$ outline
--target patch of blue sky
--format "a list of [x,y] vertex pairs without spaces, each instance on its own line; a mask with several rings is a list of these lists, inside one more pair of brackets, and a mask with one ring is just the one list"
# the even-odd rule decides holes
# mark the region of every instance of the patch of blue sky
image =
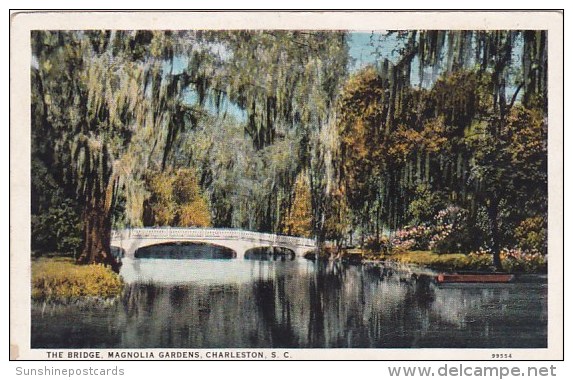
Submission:
[[[214,116],[216,115],[223,116],[223,115],[232,117],[241,123],[246,122],[247,120],[247,112],[223,96],[220,101],[218,108],[215,102],[210,96],[206,98],[203,105],[205,111]],[[188,88],[184,90],[183,95],[184,102],[189,105],[195,105],[199,103],[199,97],[197,92],[192,88]]]
[[[348,40],[350,60],[348,69],[350,73],[354,73],[369,65],[377,67],[386,59],[393,63],[397,62],[400,57],[400,49],[404,47],[404,41],[400,40],[394,34],[390,34],[385,30],[378,30],[374,31],[350,31]],[[412,61],[411,70],[411,81],[413,86],[430,89],[439,77],[441,70],[434,70],[430,67],[425,68],[421,79],[419,71],[419,61],[417,57]],[[247,118],[247,112],[226,99],[222,99],[219,111],[213,101],[207,100],[205,106],[208,111],[214,114],[227,114],[233,116],[240,122],[245,122]],[[173,59],[173,74],[178,74],[184,71],[188,62],[187,56],[180,56]],[[518,40],[512,53],[513,68],[517,71],[521,60],[520,47],[523,42]],[[198,100],[197,93],[191,89],[186,89],[184,98],[188,104],[196,104]],[[517,87],[515,83],[508,83],[506,90],[508,99],[513,95]],[[212,53],[220,55],[226,53],[217,47]]]
[[[399,57],[397,52],[401,45],[394,36],[387,36],[387,31],[382,30],[380,31],[350,31],[348,41],[349,47],[350,63],[348,68],[351,73],[359,70],[369,65],[375,66],[386,58],[395,63]],[[205,105],[206,110],[213,114],[228,114],[235,118],[240,122],[246,122],[247,118],[247,112],[226,99],[222,99],[219,111],[214,103],[207,98]],[[184,71],[187,65],[188,61],[187,57],[181,56],[173,59],[173,74],[178,74]],[[198,101],[198,95],[195,90],[188,88],[184,94],[184,101],[188,104],[196,104]],[[222,55],[220,47],[212,53]],[[164,67],[168,72],[172,67]]]
[[[358,71],[369,65],[379,68],[381,63],[386,59],[393,63],[397,63],[400,56],[399,52],[404,46],[404,41],[398,39],[394,34],[390,34],[385,30],[379,30],[377,31],[350,31],[348,40],[350,60],[349,71],[353,73]],[[442,69],[440,66],[437,71],[430,67],[425,67],[421,77],[419,71],[420,63],[417,55],[413,60],[411,66],[411,85],[427,89],[431,88],[438,79],[441,74]],[[512,54],[512,62],[509,75],[510,79],[506,86],[506,96],[509,100],[517,89],[518,85],[515,81],[516,74],[520,69],[520,63],[522,59],[522,53],[523,39],[516,39]],[[521,92],[517,97],[518,102],[521,98]]]
[[[224,97],[222,98],[218,108],[214,101],[208,96],[204,104],[205,110],[213,115],[230,115],[236,118],[240,122],[246,121],[247,117],[247,113]],[[164,64],[163,69],[166,74],[177,75],[183,73],[187,68],[189,61],[188,57],[184,55],[175,56],[172,61],[166,61]],[[196,105],[199,101],[198,93],[193,88],[189,87],[183,90],[183,101],[188,105]],[[218,50],[214,53],[222,54]]]
[[177,75],[183,73],[188,65],[188,57],[183,55],[176,56],[175,55],[171,61],[165,61],[163,64],[163,71],[167,74]]
[[[388,31],[356,31],[350,33],[349,44],[349,53],[351,57],[351,64],[348,70],[352,73],[370,65],[379,68],[383,61],[387,59],[392,63],[397,63],[400,57],[399,51],[404,47],[404,41],[400,40],[393,34],[388,34]],[[437,76],[431,68],[425,68],[421,79],[419,73],[419,60],[416,56],[412,61],[411,70],[411,84],[417,87],[430,88],[437,79]]]
[[392,36],[387,36],[388,31],[350,31],[348,40],[350,60],[349,71],[353,73],[369,65],[375,66],[386,58],[393,62],[397,60],[398,56],[396,50],[398,41]]

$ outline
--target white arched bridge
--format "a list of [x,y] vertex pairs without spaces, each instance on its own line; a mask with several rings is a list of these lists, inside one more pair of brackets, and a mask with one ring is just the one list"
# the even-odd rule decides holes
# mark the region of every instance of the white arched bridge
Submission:
[[223,247],[233,250],[236,254],[236,258],[242,259],[248,250],[256,248],[279,248],[288,249],[294,252],[296,256],[303,256],[307,253],[316,249],[316,241],[312,239],[232,229],[204,228],[179,228],[166,227],[162,228],[135,228],[116,231],[112,231],[111,246],[123,249],[126,257],[134,258],[136,250],[144,247],[169,243],[197,243],[214,245]]

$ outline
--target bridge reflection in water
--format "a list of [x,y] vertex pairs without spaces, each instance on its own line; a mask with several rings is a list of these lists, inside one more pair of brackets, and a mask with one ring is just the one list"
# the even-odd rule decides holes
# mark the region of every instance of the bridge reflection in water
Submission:
[[[126,283],[121,299],[91,307],[80,304],[32,304],[32,311],[31,348],[243,348],[266,347],[325,348],[547,348],[547,277],[533,275],[526,281],[521,277],[513,283],[452,286],[437,286],[432,274],[399,267],[370,263],[351,265],[335,262],[310,261],[297,257],[293,259],[263,259],[221,259],[165,260],[165,253],[174,248],[164,244],[198,244],[216,244],[220,247],[243,244],[240,257],[248,258],[260,246],[289,248],[298,255],[306,249],[313,249],[311,242],[288,237],[252,235],[248,232],[192,229],[139,229],[114,234],[114,242],[127,251],[120,273]],[[139,259],[139,255],[156,258]]]
[[252,252],[258,249],[267,248],[293,251],[295,256],[302,256],[316,249],[316,241],[312,239],[232,229],[198,228],[177,228],[167,227],[165,228],[135,228],[112,232],[111,246],[116,251],[122,251],[127,258],[135,257],[138,250],[145,247],[163,245],[171,243],[187,243],[206,244],[223,247],[233,251],[237,259],[243,259],[248,250]]

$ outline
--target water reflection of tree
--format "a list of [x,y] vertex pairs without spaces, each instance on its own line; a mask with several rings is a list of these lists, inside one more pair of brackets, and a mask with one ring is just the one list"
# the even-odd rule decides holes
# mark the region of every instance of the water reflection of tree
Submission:
[[132,284],[127,286],[124,298],[124,308],[127,320],[123,343],[125,347],[163,347],[172,348],[179,347],[214,346],[224,345],[233,346],[233,342],[241,342],[241,336],[235,323],[237,312],[235,305],[239,304],[237,287],[232,285],[215,286],[166,285],[142,284]]
[[537,347],[546,345],[547,330],[546,287],[537,283],[527,284],[446,287],[433,284],[431,277],[364,265],[353,266],[336,263],[311,263],[271,261],[252,261],[252,282],[193,284],[171,284],[133,283],[126,286],[122,303],[108,309],[84,308],[74,305],[55,307],[42,314],[38,309],[32,310],[32,330],[34,347],[50,344],[61,347],[123,347],[127,348],[192,347],[295,347],[299,348],[316,347],[341,348],[364,347],[394,348],[431,347]]
[[284,277],[279,277],[272,280],[258,280],[253,283],[253,291],[259,314],[262,320],[264,330],[268,335],[269,340],[272,347],[297,347],[299,342],[296,331],[294,331],[291,319],[291,309],[290,302],[286,293],[287,291]]

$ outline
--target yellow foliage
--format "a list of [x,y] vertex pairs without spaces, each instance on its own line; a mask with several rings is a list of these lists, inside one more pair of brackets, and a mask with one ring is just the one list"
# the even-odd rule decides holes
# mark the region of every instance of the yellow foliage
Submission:
[[152,175],[149,180],[149,184],[150,190],[155,197],[159,200],[164,201],[171,201],[173,197],[173,186],[175,178],[173,176],[163,172],[159,172]]
[[463,262],[466,258],[465,254],[458,253],[444,254],[439,254],[429,251],[406,251],[403,253],[386,256],[389,260],[407,264],[415,264],[433,267],[440,266],[450,266],[454,268],[462,267]]
[[123,287],[122,279],[110,269],[100,264],[82,265],[76,265],[72,259],[63,258],[49,259],[42,258],[32,261],[32,298],[38,300],[60,300],[81,297],[89,297],[112,298],[121,294]]
[[311,196],[310,187],[307,174],[305,173],[299,174],[295,183],[293,200],[292,205],[284,220],[284,225],[283,232],[290,235],[305,237],[311,237],[312,233],[312,215]]
[[207,202],[202,198],[199,197],[194,200],[188,203],[181,205],[178,212],[179,214],[179,221],[178,225],[184,227],[194,226],[201,227],[209,227],[211,224],[211,217],[209,208]]
[[159,202],[153,203],[151,207],[154,217],[154,222],[156,226],[168,226],[172,225],[174,220],[176,216],[176,212],[175,205],[170,202],[162,201],[164,202]]
[[154,173],[148,177],[148,185],[151,195],[149,202],[149,206],[153,216],[153,225],[160,226],[207,227],[211,225],[211,217],[209,204],[201,189],[197,180],[195,172],[191,169],[180,169],[175,172],[165,173],[167,172]]
[[193,170],[189,169],[179,169],[175,174],[175,176],[172,176],[172,191],[175,197],[179,203],[184,203],[192,201],[196,199],[200,194],[201,190],[197,181],[196,176]]
[[508,115],[508,122],[504,129],[504,133],[510,136],[510,143],[509,150],[512,156],[512,160],[515,164],[522,162],[533,161],[536,156],[547,154],[547,126],[546,121],[540,111],[536,110],[528,110],[521,106],[515,106]]
[[445,129],[443,116],[423,122],[424,123],[422,131],[418,131],[408,126],[402,124],[398,125],[396,130],[392,137],[392,144],[389,145],[388,150],[389,155],[399,162],[405,162],[409,155],[417,151],[422,151],[426,153],[436,153],[443,150],[448,140],[445,136]]

